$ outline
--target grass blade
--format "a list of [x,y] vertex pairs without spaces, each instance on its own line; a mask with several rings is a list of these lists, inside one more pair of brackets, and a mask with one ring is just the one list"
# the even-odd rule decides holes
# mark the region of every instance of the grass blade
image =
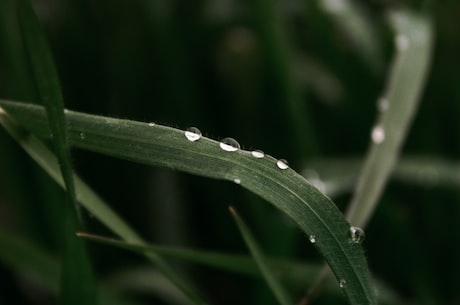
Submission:
[[[38,139],[21,128],[7,115],[6,115],[0,107],[0,123],[31,157],[36,162],[64,189],[65,185],[61,175],[57,159],[51,151]],[[115,233],[125,240],[130,242],[143,243],[142,239],[114,212],[110,209],[108,205],[96,194],[82,180],[75,176],[76,194],[78,201],[105,225]],[[205,304],[189,285],[182,280],[166,263],[162,258],[150,252],[146,257],[155,264],[159,271],[180,289],[195,304]]]
[[355,190],[353,199],[347,212],[347,219],[354,225],[363,227],[367,224],[399,155],[402,145],[416,111],[426,78],[431,57],[431,52],[433,41],[433,31],[431,22],[428,18],[412,13],[401,11],[391,13],[390,19],[395,30],[396,53],[394,57],[388,80],[387,88],[381,100],[381,113],[377,123],[372,132],[373,142],[368,153]]
[[63,231],[63,266],[61,274],[61,292],[62,302],[66,304],[97,304],[96,287],[91,265],[83,242],[75,237],[75,233],[81,225],[77,204],[69,146],[67,140],[67,131],[64,113],[64,104],[57,74],[50,50],[40,24],[28,0],[20,0],[18,7],[19,20],[22,35],[35,81],[41,100],[45,106],[51,131],[53,135],[52,140],[59,163],[62,176],[66,186],[66,194],[67,202],[64,209],[65,227]]
[[[361,245],[350,242],[350,227],[340,212],[331,201],[293,170],[278,168],[276,159],[266,155],[262,158],[255,158],[250,152],[242,150],[231,152],[220,149],[219,142],[203,137],[194,142],[188,141],[181,130],[159,125],[151,126],[145,123],[110,118],[67,111],[70,143],[77,147],[124,159],[146,164],[167,167],[202,176],[233,181],[239,178],[240,185],[267,200],[292,218],[307,235],[317,236],[315,245],[322,254],[339,280],[346,280],[347,284],[343,289],[352,304],[375,304],[375,298],[373,285]],[[0,101],[0,105],[15,119],[29,130],[43,138],[49,138],[49,127],[42,107],[28,104]]]
[[293,303],[290,297],[276,277],[273,273],[270,267],[266,258],[255,239],[250,230],[241,218],[234,209],[235,208],[230,207],[230,211],[241,234],[264,279],[267,283],[273,293],[280,304],[285,305],[292,305]]

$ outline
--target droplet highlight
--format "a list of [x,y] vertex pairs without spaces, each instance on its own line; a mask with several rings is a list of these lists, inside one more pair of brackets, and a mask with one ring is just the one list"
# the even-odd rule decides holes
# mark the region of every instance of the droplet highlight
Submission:
[[85,133],[81,132],[79,135],[80,139],[83,140],[87,137],[86,136]]
[[362,243],[362,242],[365,238],[365,234],[362,228],[352,226],[350,229],[351,241],[354,243]]
[[316,244],[316,235],[313,235],[313,234],[309,236],[309,239],[310,243],[314,244],[315,242]]
[[239,144],[235,139],[228,137],[229,138],[224,138],[220,143],[219,145],[222,150],[230,152],[234,152],[240,149],[240,145]]
[[288,169],[289,167],[288,163],[285,159],[282,159],[278,160],[276,164],[278,168],[282,169],[283,170]]
[[256,158],[264,158],[265,155],[263,151],[259,150],[255,150],[251,152],[251,155]]
[[237,178],[236,178],[232,181],[234,181],[234,183],[239,185],[240,183],[241,185],[241,179]]
[[197,141],[201,138],[202,134],[200,130],[198,128],[194,127],[189,127],[185,132],[185,136],[189,141],[193,142]]
[[343,289],[344,288],[346,287],[347,283],[345,279],[341,279],[339,282],[339,287]]
[[385,132],[382,126],[378,125],[373,128],[371,134],[372,141],[376,144],[378,144],[382,143],[385,139]]
[[156,125],[154,122],[150,122],[149,121],[148,126],[152,127]]

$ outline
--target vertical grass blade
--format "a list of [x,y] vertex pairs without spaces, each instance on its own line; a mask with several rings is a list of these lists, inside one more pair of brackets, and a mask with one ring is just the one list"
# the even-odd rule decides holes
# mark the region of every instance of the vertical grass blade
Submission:
[[379,198],[398,158],[403,143],[413,118],[415,114],[428,72],[433,42],[433,30],[431,20],[425,16],[405,11],[390,13],[390,21],[394,29],[396,50],[388,77],[387,87],[380,101],[380,115],[375,126],[372,131],[372,143],[360,175],[346,218],[354,225],[364,227],[367,223],[375,208]]
[[61,277],[61,301],[65,304],[97,304],[95,280],[84,243],[79,239],[75,237],[75,233],[81,225],[76,199],[72,165],[70,155],[70,151],[67,139],[63,99],[56,69],[44,33],[31,5],[28,0],[20,0],[18,6],[18,13],[22,36],[28,56],[33,76],[41,101],[45,106],[50,127],[53,136],[52,140],[57,157],[59,161],[60,169],[66,188],[66,201],[64,211],[65,227],[63,231],[63,257]]
[[230,207],[230,211],[241,234],[244,240],[262,275],[265,280],[278,301],[282,305],[290,305],[294,304],[291,299],[289,295],[273,273],[266,258],[255,239],[250,230],[242,219],[233,207]]

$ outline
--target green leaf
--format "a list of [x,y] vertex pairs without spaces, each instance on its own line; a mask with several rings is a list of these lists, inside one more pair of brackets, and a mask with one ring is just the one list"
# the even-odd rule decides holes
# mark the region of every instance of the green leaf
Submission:
[[387,87],[380,100],[381,113],[372,132],[373,143],[372,143],[360,175],[351,204],[347,213],[347,219],[354,225],[362,227],[366,225],[376,206],[379,198],[398,158],[403,143],[418,106],[418,102],[422,93],[427,76],[431,57],[433,41],[433,27],[430,19],[424,16],[404,11],[390,13],[390,20],[395,32],[396,51],[390,71],[388,79]]
[[67,131],[64,113],[64,104],[57,74],[50,50],[40,24],[28,0],[19,0],[18,13],[22,36],[28,56],[35,83],[46,110],[51,131],[53,135],[52,140],[56,154],[59,160],[60,168],[66,187],[66,201],[64,211],[65,227],[63,231],[63,266],[61,274],[61,296],[63,304],[97,304],[95,279],[93,275],[91,266],[84,243],[75,237],[75,233],[81,225],[78,211],[73,178],[73,171],[67,139]]
[[234,208],[230,207],[230,211],[243,238],[262,275],[264,279],[267,283],[273,293],[280,304],[285,305],[290,305],[294,304],[289,295],[281,284],[278,279],[274,274],[268,263],[267,259],[261,249],[250,230],[240,216],[239,216]]
[[[202,176],[232,181],[239,179],[241,186],[262,197],[292,218],[307,235],[316,235],[315,245],[322,254],[339,280],[346,280],[347,284],[344,290],[352,304],[376,304],[373,285],[361,245],[351,242],[349,225],[335,205],[325,196],[292,169],[280,169],[277,165],[277,160],[267,155],[263,158],[256,158],[248,151],[241,150],[230,152],[222,150],[216,141],[203,137],[194,142],[188,141],[181,130],[158,125],[152,126],[145,123],[117,119],[67,111],[69,134],[69,141],[76,147],[145,164],[167,167]],[[15,119],[29,130],[43,138],[49,138],[49,127],[42,107],[28,104],[0,101],[0,105]]]

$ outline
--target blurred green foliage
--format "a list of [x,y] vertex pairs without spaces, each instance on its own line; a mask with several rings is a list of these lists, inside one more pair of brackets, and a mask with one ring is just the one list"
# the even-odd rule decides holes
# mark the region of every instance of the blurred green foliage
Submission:
[[[369,143],[369,133],[377,114],[375,104],[384,87],[389,60],[393,51],[393,39],[386,20],[387,10],[403,6],[432,15],[436,26],[436,41],[431,71],[416,119],[402,153],[457,161],[460,153],[460,89],[458,76],[460,40],[457,29],[460,2],[452,0],[433,2],[409,1],[352,1],[351,15],[339,16],[333,9],[340,1],[309,1],[293,0],[271,1],[249,0],[180,1],[144,0],[129,1],[41,0],[33,3],[46,30],[60,78],[66,107],[78,111],[161,123],[181,128],[196,126],[210,138],[235,137],[246,149],[259,148],[276,157],[286,158],[294,169],[300,171],[313,159],[363,156]],[[250,224],[266,253],[273,256],[321,262],[302,234],[280,214],[237,186],[160,169],[150,168],[81,151],[73,151],[75,170],[150,242],[235,252],[247,251],[228,214],[227,205],[234,204]],[[370,223],[364,245],[374,274],[405,299],[422,304],[455,304],[459,302],[460,211],[459,187],[434,183],[422,187],[393,182],[388,186]],[[25,237],[54,255],[59,255],[59,232],[64,194],[0,128],[0,229]],[[36,102],[38,97],[20,33],[15,0],[0,0],[0,98]],[[187,271],[198,287],[216,304],[276,304],[266,286],[245,277],[176,262],[177,267]],[[6,264],[0,263],[0,304],[56,304],[54,295]],[[146,262],[139,258],[101,245],[91,245],[90,253],[98,278],[115,281],[115,273]],[[140,292],[132,293],[139,304],[175,304],[139,288]],[[85,215],[88,231],[107,233],[90,215]],[[325,295],[317,303],[343,302],[335,296]],[[350,196],[344,195],[333,199],[342,209]],[[300,299],[304,291],[295,291]]]

